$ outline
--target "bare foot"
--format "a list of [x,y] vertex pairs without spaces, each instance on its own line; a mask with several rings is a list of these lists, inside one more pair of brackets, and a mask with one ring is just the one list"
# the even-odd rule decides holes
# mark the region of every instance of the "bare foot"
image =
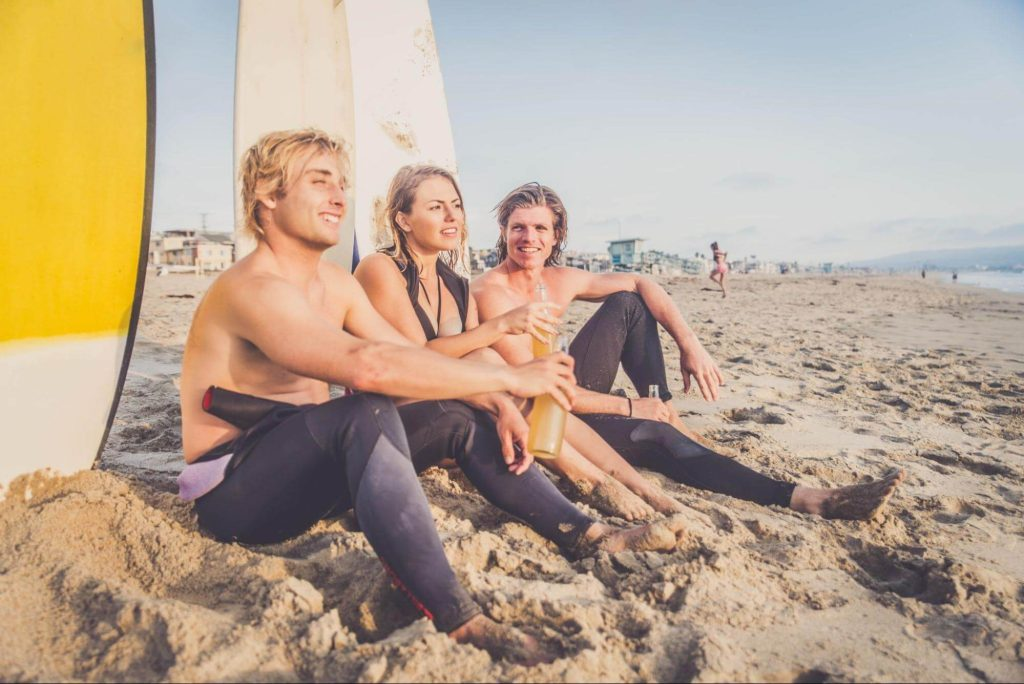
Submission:
[[636,493],[657,512],[667,515],[678,513],[684,510],[683,505],[668,495],[657,486],[651,485]]
[[892,469],[876,481],[833,489],[814,489],[798,486],[791,497],[791,507],[795,510],[816,514],[828,519],[871,520],[885,505],[905,476],[903,469]]
[[651,519],[655,514],[654,510],[642,499],[627,488],[617,480],[609,476],[594,485],[588,482],[571,482],[570,486],[576,499],[593,507],[605,515],[624,518],[629,521]]
[[685,533],[685,520],[681,515],[627,529],[618,529],[596,522],[587,532],[585,538],[586,551],[591,553],[601,550],[612,553],[628,550],[635,551],[671,551],[677,548]]
[[494,658],[508,660],[528,666],[552,662],[557,656],[543,647],[532,637],[513,627],[498,623],[482,614],[478,614],[448,634],[459,643],[467,643],[486,651]]

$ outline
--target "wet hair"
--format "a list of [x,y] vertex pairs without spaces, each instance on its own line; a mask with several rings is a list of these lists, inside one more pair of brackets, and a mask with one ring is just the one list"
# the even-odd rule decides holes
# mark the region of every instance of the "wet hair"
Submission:
[[554,241],[551,254],[545,261],[545,267],[560,263],[561,255],[565,247],[568,225],[567,211],[559,196],[551,188],[532,181],[514,189],[503,198],[495,208],[500,229],[497,246],[499,264],[508,257],[508,250],[504,232],[511,216],[517,209],[546,206],[553,214]]
[[[398,213],[410,214],[418,189],[423,182],[434,177],[444,178],[451,183],[459,199],[460,204],[464,204],[460,188],[453,174],[448,170],[438,166],[424,164],[403,166],[395,175],[390,185],[383,216],[378,220],[386,225],[382,227],[390,236],[393,244],[379,250],[396,259],[401,268],[415,262],[413,253],[409,245],[408,236],[398,223]],[[468,232],[464,222],[457,249],[443,251],[439,256],[444,263],[455,270],[463,262]]]
[[263,136],[242,155],[239,172],[244,218],[244,229],[258,240],[266,236],[260,222],[258,193],[282,196],[292,180],[290,167],[293,160],[304,152],[321,151],[336,155],[344,184],[348,182],[349,159],[347,147],[343,141],[317,129],[303,129],[271,132]]

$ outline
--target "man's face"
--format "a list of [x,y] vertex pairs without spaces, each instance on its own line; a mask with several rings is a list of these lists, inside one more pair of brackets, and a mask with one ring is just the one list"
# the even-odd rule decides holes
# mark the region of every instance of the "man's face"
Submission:
[[314,153],[299,154],[291,161],[289,170],[291,181],[282,194],[264,200],[275,225],[284,233],[316,248],[325,249],[339,243],[340,227],[346,211],[344,183],[336,154],[318,150]]
[[504,231],[509,259],[522,268],[527,269],[542,268],[550,255],[556,240],[554,225],[555,218],[551,210],[546,205],[515,209],[510,216]]

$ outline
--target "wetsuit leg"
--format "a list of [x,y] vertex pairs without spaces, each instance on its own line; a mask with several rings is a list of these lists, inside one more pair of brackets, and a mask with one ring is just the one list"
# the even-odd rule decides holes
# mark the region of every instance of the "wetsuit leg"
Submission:
[[447,457],[454,458],[467,477],[488,501],[524,522],[544,537],[567,549],[573,549],[594,521],[569,502],[535,464],[520,476],[510,473],[502,457],[500,443],[493,421],[484,413],[457,401],[430,401],[411,404],[399,408],[399,413],[406,428],[413,460],[419,470],[428,467]]
[[659,337],[657,322],[639,295],[631,292],[619,292],[608,297],[586,324],[582,327],[571,344],[569,352],[575,361],[575,376],[580,387],[607,394],[611,390],[620,363],[640,396],[647,397],[649,385],[659,385],[659,397],[665,402],[672,398],[667,383],[664,358]]
[[247,543],[273,543],[299,534],[327,514],[353,508],[366,538],[387,568],[440,631],[451,631],[481,611],[459,584],[445,556],[428,505],[413,468],[403,427],[391,399],[379,395],[359,394],[295,410],[259,438],[257,443],[239,445],[246,455],[217,488],[195,501],[200,525],[222,540],[235,540]]
[[789,506],[795,484],[775,480],[753,470],[732,459],[717,453],[691,440],[667,423],[605,414],[588,414],[578,416],[597,432],[632,465],[647,468],[666,475],[675,481],[697,488],[716,492],[765,505]]

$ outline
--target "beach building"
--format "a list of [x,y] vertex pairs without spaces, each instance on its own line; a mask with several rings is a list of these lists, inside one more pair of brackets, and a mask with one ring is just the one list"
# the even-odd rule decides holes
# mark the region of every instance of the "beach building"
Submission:
[[149,256],[149,263],[164,270],[205,272],[226,270],[234,261],[234,242],[231,235],[224,233],[202,233],[192,229],[166,231],[154,234],[150,241]]
[[578,268],[585,271],[598,273],[610,271],[612,268],[610,258],[608,254],[596,253],[586,253],[571,251],[565,251],[563,255],[564,264],[569,267]]
[[498,264],[498,254],[496,248],[477,249],[469,248],[469,266],[471,274],[476,274],[481,273],[490,268],[492,268]]
[[608,250],[611,265],[614,270],[641,270],[643,263],[643,245],[644,239],[637,238],[610,240]]

